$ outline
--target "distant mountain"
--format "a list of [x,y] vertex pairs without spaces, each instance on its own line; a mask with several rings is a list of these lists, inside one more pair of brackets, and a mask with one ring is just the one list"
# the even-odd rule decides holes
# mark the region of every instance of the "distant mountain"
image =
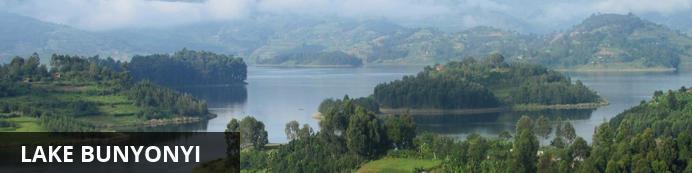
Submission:
[[[436,28],[417,28],[405,27],[387,20],[360,20],[326,17],[261,16],[230,22],[217,22],[199,23],[167,28],[126,29],[98,32],[88,32],[61,25],[48,23],[12,14],[2,13],[0,17],[0,42],[0,56],[3,61],[12,56],[29,54],[36,51],[41,54],[62,53],[67,54],[113,56],[117,59],[128,59],[134,55],[171,52],[185,48],[211,51],[224,54],[232,54],[242,57],[250,64],[291,64],[325,62],[357,62],[347,58],[315,58],[339,52],[358,58],[365,64],[388,64],[399,65],[443,63],[468,57],[480,57],[492,53],[501,53],[511,61],[521,61],[542,64],[553,68],[580,69],[674,69],[681,63],[692,62],[692,39],[683,32],[650,22],[633,15],[603,14],[593,15],[567,30],[543,35],[527,34],[490,27],[476,27],[456,32],[446,32]],[[313,60],[300,60],[301,56]]]
[[692,40],[682,32],[672,30],[664,26],[647,21],[633,15],[600,14],[593,15],[568,30],[545,35],[527,35],[516,32],[489,27],[475,27],[460,32],[448,33],[432,28],[405,28],[391,23],[381,22],[326,22],[308,25],[277,33],[270,38],[265,45],[255,50],[249,57],[257,62],[273,62],[269,59],[277,58],[286,53],[294,54],[298,51],[342,51],[362,59],[367,64],[430,64],[462,59],[470,56],[479,57],[491,53],[500,53],[515,61],[522,61],[542,64],[555,68],[595,70],[602,69],[626,69],[630,70],[647,69],[659,70],[674,69],[682,62],[692,60]]
[[566,31],[553,34],[544,37],[543,44],[529,54],[528,60],[560,68],[582,68],[586,69],[597,68],[676,68],[681,61],[689,61],[692,54],[692,39],[681,32],[674,31],[664,26],[647,21],[633,15],[603,14],[599,15],[593,15],[577,25]]
[[42,54],[48,54],[57,53],[70,54],[93,55],[97,54],[108,55],[115,55],[124,54],[137,51],[137,49],[129,45],[125,42],[89,32],[78,30],[67,26],[43,22],[35,19],[8,13],[4,13],[0,12],[0,41],[0,60],[5,61],[11,59],[11,56],[26,55],[35,52]]

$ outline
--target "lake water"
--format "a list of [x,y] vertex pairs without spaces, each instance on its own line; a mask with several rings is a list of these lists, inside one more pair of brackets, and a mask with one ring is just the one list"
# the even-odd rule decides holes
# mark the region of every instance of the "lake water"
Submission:
[[[295,68],[249,67],[247,85],[243,86],[211,87],[198,87],[178,88],[208,101],[210,110],[219,116],[206,122],[181,126],[160,127],[155,130],[212,131],[223,131],[227,122],[232,118],[241,118],[245,116],[253,116],[264,122],[269,135],[269,141],[273,143],[282,143],[287,141],[284,132],[285,124],[292,120],[308,124],[317,129],[318,121],[312,118],[322,100],[329,98],[340,98],[347,94],[352,97],[369,96],[377,84],[398,79],[405,75],[415,74],[423,68],[419,67],[338,68]],[[494,114],[418,117],[416,121],[420,131],[428,131],[462,138],[474,132],[485,136],[494,136],[503,131],[513,131],[515,122],[522,115],[537,117],[543,115],[552,119],[560,118],[573,124],[578,135],[590,141],[594,128],[623,111],[640,103],[640,101],[649,99],[655,90],[676,89],[684,85],[688,86],[692,85],[692,71],[683,70],[679,72],[658,73],[567,73],[574,80],[579,80],[596,91],[610,102],[610,105],[593,110],[551,111],[498,113]]]

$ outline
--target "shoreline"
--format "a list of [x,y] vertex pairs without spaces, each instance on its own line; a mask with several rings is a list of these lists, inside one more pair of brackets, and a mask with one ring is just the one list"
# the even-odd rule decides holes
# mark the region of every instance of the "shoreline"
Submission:
[[293,68],[356,68],[361,67],[363,66],[347,65],[290,65],[272,64],[255,64],[252,66],[259,67],[274,67]]
[[628,68],[620,69],[614,68],[610,69],[606,68],[583,69],[577,68],[556,68],[553,70],[560,72],[673,72],[679,70],[676,68]]
[[215,114],[209,114],[209,115],[202,117],[192,117],[186,116],[169,118],[159,119],[153,119],[149,120],[139,123],[122,125],[110,126],[104,126],[107,128],[125,128],[146,127],[153,127],[169,125],[173,125],[188,124],[200,122],[206,120],[212,119],[217,117],[217,115]]
[[598,102],[583,103],[571,104],[559,104],[549,105],[531,104],[527,104],[513,105],[512,108],[513,111],[526,111],[547,110],[568,110],[589,109],[593,109],[609,105],[608,101],[604,99],[602,99]]
[[482,114],[487,113],[497,113],[511,111],[511,107],[495,107],[491,108],[487,108],[465,109],[447,109],[425,108],[421,109],[401,108],[380,108],[380,112],[383,114],[399,114],[422,115],[443,115],[447,114],[462,115]]
[[545,105],[533,104],[526,104],[489,108],[465,109],[447,109],[425,108],[421,109],[401,108],[380,108],[380,112],[385,115],[400,114],[406,114],[422,116],[450,115],[469,115],[491,113],[498,113],[516,111],[528,111],[551,110],[570,110],[589,109],[593,109],[609,105],[609,102],[606,100],[600,100],[602,101],[588,103],[566,104]]

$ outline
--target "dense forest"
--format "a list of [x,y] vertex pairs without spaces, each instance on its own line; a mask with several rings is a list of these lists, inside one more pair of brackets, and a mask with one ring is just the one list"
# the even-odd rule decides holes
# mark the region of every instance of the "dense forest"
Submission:
[[577,80],[575,84],[567,77],[559,73],[541,66],[521,63],[506,63],[503,56],[498,54],[492,54],[480,61],[470,58],[460,62],[450,62],[445,65],[428,66],[421,72],[414,76],[406,76],[402,79],[382,84],[375,87],[374,98],[382,107],[391,108],[430,108],[445,109],[484,108],[497,107],[503,105],[534,104],[547,105],[585,103],[598,102],[600,97]]
[[[457,140],[452,137],[428,133],[416,133],[416,126],[410,116],[393,116],[377,117],[349,98],[333,100],[322,108],[327,110],[320,124],[320,132],[315,132],[306,124],[301,128],[298,122],[293,121],[286,124],[286,134],[290,141],[287,145],[266,147],[266,137],[262,137],[263,125],[252,118],[245,118],[239,123],[233,119],[229,124],[230,131],[240,131],[247,144],[241,152],[241,170],[251,172],[352,172],[380,161],[387,161],[391,164],[414,160],[409,164],[436,163],[433,167],[413,167],[408,171],[415,172],[606,172],[689,172],[692,168],[692,145],[690,108],[692,108],[692,92],[684,87],[677,91],[662,92],[657,91],[651,101],[646,101],[618,115],[608,123],[603,123],[595,129],[592,144],[577,135],[574,128],[570,122],[543,116],[534,119],[524,116],[518,120],[514,132],[505,131],[495,138],[487,138],[473,133],[464,140]],[[539,140],[551,140],[546,144],[541,144]]]
[[217,54],[210,52],[183,49],[170,55],[168,54],[156,54],[144,56],[134,56],[126,66],[132,76],[137,80],[141,80],[146,79],[158,84],[170,86],[191,85],[235,84],[245,82],[247,75],[247,66],[242,58],[226,55]]
[[185,117],[192,117],[204,119],[213,116],[208,112],[206,103],[191,96],[158,86],[148,81],[135,81],[125,69],[125,64],[111,59],[101,59],[97,57],[83,57],[64,55],[52,55],[50,62],[50,71],[45,65],[41,65],[38,55],[34,54],[28,58],[15,57],[11,63],[0,66],[0,123],[0,131],[92,131],[96,129],[105,130],[112,126],[142,125],[153,119],[165,119]]

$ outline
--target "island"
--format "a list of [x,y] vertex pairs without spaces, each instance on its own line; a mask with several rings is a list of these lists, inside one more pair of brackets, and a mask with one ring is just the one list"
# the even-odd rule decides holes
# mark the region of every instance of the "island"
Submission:
[[217,54],[212,52],[183,49],[172,54],[155,54],[143,56],[141,55],[134,56],[126,66],[127,69],[135,80],[149,80],[160,85],[173,86],[206,85],[217,85],[244,84],[247,77],[247,66],[242,58],[229,55]]
[[188,94],[184,94],[155,84],[147,80],[137,81],[130,76],[123,63],[110,59],[101,59],[97,57],[84,57],[64,55],[52,55],[50,62],[50,70],[44,65],[40,65],[39,55],[35,54],[27,58],[17,57],[8,64],[0,66],[0,131],[31,132],[49,131],[66,132],[99,131],[114,131],[129,127],[142,126],[152,126],[196,122],[212,118],[216,116],[208,111],[206,102],[195,98]]
[[444,65],[426,66],[423,71],[414,76],[406,76],[402,79],[377,85],[374,90],[373,98],[379,105],[379,112],[401,114],[406,113],[417,114],[467,114],[497,112],[512,110],[565,109],[589,109],[608,104],[602,98],[579,81],[573,83],[569,78],[557,72],[538,65],[523,63],[507,63],[501,54],[492,54],[479,61],[473,58],[467,58],[460,62],[450,62]]

